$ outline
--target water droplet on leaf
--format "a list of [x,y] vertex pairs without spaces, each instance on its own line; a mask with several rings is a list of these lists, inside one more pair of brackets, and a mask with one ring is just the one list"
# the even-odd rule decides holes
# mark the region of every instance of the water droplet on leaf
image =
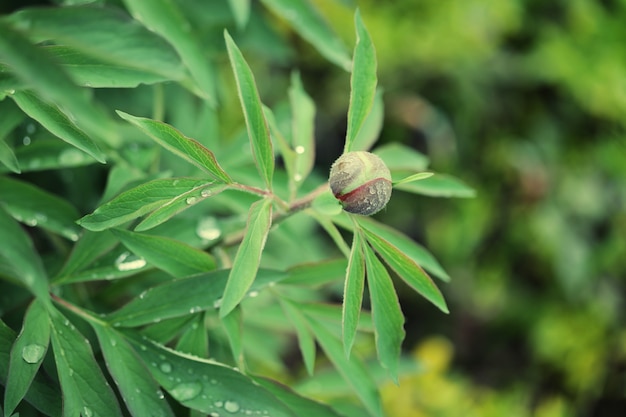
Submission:
[[208,242],[218,239],[221,236],[222,232],[217,223],[216,218],[212,217],[201,218],[196,229],[196,234],[202,239]]
[[25,346],[22,350],[22,357],[24,361],[31,364],[38,363],[42,358],[45,352],[45,348],[38,344],[30,344]]
[[177,400],[181,402],[188,401],[196,397],[201,393],[202,387],[199,383],[195,382],[188,382],[184,383],[181,383],[174,387],[169,393]]
[[115,264],[116,268],[120,271],[130,271],[142,268],[146,265],[146,261],[142,258],[132,254],[129,252],[124,252],[115,260]]
[[237,402],[233,401],[226,401],[224,404],[224,408],[227,412],[234,413],[238,412],[240,408],[239,404]]
[[196,203],[197,199],[197,197],[193,196],[189,197],[187,197],[185,201],[186,201],[186,204],[191,205]]
[[162,362],[159,367],[162,372],[166,373],[170,373],[172,370],[172,366],[171,364],[167,362]]

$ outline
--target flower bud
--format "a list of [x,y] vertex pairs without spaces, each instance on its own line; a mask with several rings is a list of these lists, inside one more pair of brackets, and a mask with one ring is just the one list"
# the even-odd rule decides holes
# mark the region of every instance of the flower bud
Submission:
[[356,214],[365,215],[372,215],[384,208],[390,199],[392,188],[391,175],[389,170],[381,158],[374,154],[363,151],[347,152],[334,162],[331,168],[329,180],[331,190],[336,198],[341,202],[345,211]]

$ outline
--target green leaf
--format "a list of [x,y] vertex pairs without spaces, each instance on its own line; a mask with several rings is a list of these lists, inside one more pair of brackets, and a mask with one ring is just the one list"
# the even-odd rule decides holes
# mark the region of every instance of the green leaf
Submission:
[[303,397],[297,394],[286,386],[265,378],[255,378],[255,381],[271,393],[277,398],[290,407],[298,417],[340,417],[340,415],[328,406],[308,398]]
[[27,91],[17,92],[11,96],[16,103],[24,112],[37,121],[49,131],[56,136],[68,143],[85,152],[101,163],[105,163],[105,156],[96,143],[91,139],[89,135],[82,130],[65,115],[56,105],[46,102],[31,92]]
[[318,10],[307,0],[263,0],[264,5],[290,23],[292,28],[315,47],[325,58],[337,65],[347,70],[351,69],[351,61],[348,50],[345,45],[341,40],[330,28]]
[[216,413],[220,415],[230,414],[243,416],[261,413],[275,417],[296,417],[286,406],[267,391],[242,373],[216,362],[183,354],[144,339],[128,334],[129,340],[137,347],[136,351],[159,384],[176,400],[187,407],[207,413]]
[[68,319],[56,310],[49,310],[52,328],[51,338],[57,370],[64,400],[63,408],[64,416],[75,416],[84,415],[121,417],[122,415],[117,399],[111,388],[108,384],[99,366],[94,357],[90,344]]
[[[420,266],[444,281],[449,281],[450,277],[433,255],[425,248],[400,232],[369,217],[360,216],[356,218],[359,225],[363,228],[387,241],[392,245],[398,248],[399,251],[407,255]],[[339,216],[333,219],[333,220],[342,226],[352,230],[353,224],[347,216]]]
[[307,325],[306,319],[299,310],[298,305],[284,298],[279,298],[280,303],[286,315],[295,328],[297,336],[299,348],[301,352],[308,374],[313,375],[315,364],[316,351],[315,342]]
[[376,72],[376,56],[374,46],[368,32],[361,19],[360,13],[357,8],[355,15],[355,21],[357,40],[354,50],[350,98],[348,113],[347,129],[344,153],[349,152],[353,150],[353,144],[371,110],[376,92],[377,79]]
[[378,355],[382,366],[388,370],[393,380],[398,384],[398,363],[401,352],[401,345],[405,335],[404,326],[404,317],[401,311],[398,299],[391,278],[384,266],[368,246],[364,244],[364,251],[373,320],[375,329],[375,337]]
[[201,41],[202,37],[195,35],[192,31],[190,23],[181,11],[178,2],[171,0],[155,0],[148,2],[141,0],[124,0],[125,4],[133,16],[140,21],[149,29],[164,37],[176,50],[193,77],[205,98],[214,106],[216,105],[215,70],[206,52],[207,48]]
[[[108,315],[107,320],[115,326],[130,327],[139,326],[171,318],[183,316],[202,311],[215,309],[220,306],[222,297],[230,271],[224,269],[174,280],[149,289],[118,310]],[[278,282],[286,277],[285,273],[279,271],[260,269],[257,274],[256,278],[249,291],[260,291],[272,283]]]
[[406,283],[445,313],[449,312],[442,294],[430,278],[416,262],[388,241],[377,235],[366,230],[364,230],[368,241],[386,262]]
[[5,210],[18,220],[30,226],[37,226],[59,234],[73,241],[78,240],[79,229],[74,222],[79,215],[77,210],[66,201],[56,196],[27,183],[7,177],[0,177],[0,203],[4,204]]
[[381,146],[375,149],[374,153],[380,157],[385,163],[392,173],[399,171],[408,171],[408,175],[425,170],[428,166],[429,160],[426,156],[410,147],[396,142]]
[[245,368],[243,346],[243,322],[241,308],[239,306],[234,309],[226,316],[222,318],[222,324],[228,338],[232,353],[236,364],[239,369],[245,372]]
[[16,28],[22,29],[37,43],[53,40],[55,44],[70,48],[91,61],[100,62],[105,66],[117,66],[174,80],[179,80],[184,77],[184,70],[180,59],[173,47],[162,38],[146,28],[115,7],[40,7],[24,9],[10,15],[8,19]]
[[23,285],[30,291],[38,297],[43,300],[49,299],[47,276],[41,260],[36,251],[30,238],[27,234],[20,226],[5,210],[2,203],[0,205],[0,242],[10,242],[10,244],[0,244],[0,274],[13,279]]
[[92,156],[65,142],[58,139],[51,134],[46,138],[39,138],[27,146],[22,146],[16,149],[15,154],[20,163],[20,166],[23,172],[30,172],[82,166],[93,164],[97,162]]
[[443,174],[435,174],[430,177],[417,182],[415,182],[398,184],[397,189],[417,194],[425,195],[433,197],[453,197],[470,198],[475,196],[475,190],[471,188],[459,180],[449,175]]
[[111,229],[111,232],[130,250],[137,255],[143,258],[149,263],[162,270],[176,277],[181,277],[212,270],[216,268],[216,263],[212,256],[205,252],[178,241],[166,237],[154,236],[117,229]]
[[371,110],[363,122],[361,129],[359,130],[351,148],[354,151],[369,151],[378,138],[382,129],[384,120],[384,110],[383,93],[382,89],[378,88],[375,94]]
[[312,99],[305,91],[300,77],[298,73],[294,72],[291,77],[291,85],[289,91],[289,95],[292,114],[292,146],[295,154],[293,176],[292,180],[298,185],[307,178],[313,167],[315,156],[315,139],[314,134],[315,110],[315,105]]
[[42,47],[35,46],[19,31],[15,30],[4,22],[0,20],[0,61],[9,65],[17,77],[41,96],[39,100],[43,102],[52,101],[51,107],[59,106],[64,113],[71,114],[73,120],[79,120],[82,127],[100,137],[111,142],[117,140],[117,134],[111,119],[98,107],[93,104],[84,90],[77,86],[66,73]]
[[175,215],[200,202],[207,198],[214,196],[224,190],[226,186],[222,184],[210,184],[205,186],[195,188],[174,198],[166,204],[158,208],[151,213],[135,227],[135,231],[145,231],[160,225]]
[[282,282],[283,284],[298,285],[309,287],[314,287],[330,283],[336,281],[345,277],[347,262],[344,258],[311,263],[307,263],[294,266],[287,271],[288,275],[286,279]]
[[274,172],[274,159],[273,148],[267,123],[264,116],[263,109],[252,71],[235,43],[227,31],[223,31],[230,61],[238,89],[238,93],[244,116],[250,141],[257,167],[268,189],[271,189],[273,172]]
[[218,163],[213,153],[195,140],[187,137],[171,126],[165,123],[141,117],[136,117],[118,110],[117,112],[119,116],[136,126],[151,138],[166,149],[200,168],[212,176],[219,181],[226,183],[232,183],[231,179]]
[[270,229],[272,218],[272,200],[268,198],[255,202],[251,207],[249,211],[246,229],[243,239],[236,253],[225,290],[220,311],[220,316],[224,317],[239,304],[255,279],[260,262],[263,249]]
[[418,173],[411,175],[393,183],[394,187],[400,185],[422,180],[432,177],[434,174],[431,172],[420,172],[422,173]]
[[170,178],[153,180],[123,192],[108,202],[100,206],[92,213],[78,220],[78,224],[91,231],[100,231],[117,226],[139,217],[161,207],[166,206],[180,196],[193,191],[201,190],[211,185],[211,182],[203,179],[187,178]]
[[174,416],[173,412],[156,382],[131,345],[120,333],[109,327],[95,322],[90,322],[96,333],[108,370],[116,384],[131,415],[138,417],[149,416],[161,416],[165,417]]
[[50,325],[47,313],[43,304],[39,300],[34,300],[26,312],[22,329],[11,349],[11,355],[4,399],[4,414],[10,416],[13,412],[28,390],[42,362],[48,347],[50,336]]
[[[126,61],[116,62],[91,55],[73,47],[54,45],[45,47],[46,51],[57,61],[78,85],[94,88],[134,88],[141,84],[152,84],[161,82],[170,81],[170,78],[152,70],[158,70],[159,66],[148,69],[136,68]],[[121,39],[116,36],[107,36],[106,39]],[[177,78],[182,78],[182,70]]]
[[94,261],[114,248],[118,244],[118,240],[109,231],[97,232],[85,231],[74,246],[70,255],[61,269],[53,279],[53,283],[58,284],[62,283],[70,278],[78,271],[86,268]]
[[347,357],[349,357],[353,345],[357,330],[361,308],[364,288],[365,275],[364,241],[361,232],[357,231],[354,234],[350,256],[345,276],[343,305],[342,314],[342,329],[344,350]]
[[0,101],[0,113],[2,116],[0,119],[0,163],[3,164],[13,172],[17,173],[21,173],[20,165],[16,156],[10,146],[5,142],[5,138],[15,127],[19,125],[25,117],[23,113],[9,100]]
[[352,388],[372,416],[379,417],[383,416],[381,400],[375,385],[371,377],[362,363],[353,355],[349,358],[346,357],[345,352],[340,341],[320,323],[315,316],[309,316],[307,319],[309,326],[315,335],[318,342],[330,360],[345,380]]
[[[205,318],[205,314],[201,313],[193,316],[191,322],[186,327],[186,328],[180,337],[176,345],[176,350],[185,353],[199,357],[208,357],[209,353],[207,330],[204,323]],[[170,331],[169,334],[175,334],[175,331]],[[148,333],[142,333],[149,337]]]
[[234,17],[238,29],[241,30],[247,25],[250,15],[250,0],[229,0],[229,5]]
[[[32,382],[28,391],[26,394],[25,399],[39,411],[51,417],[61,417],[62,413],[62,408],[61,393],[50,382],[47,378],[43,378],[42,375],[37,374]],[[10,352],[16,338],[15,333],[0,320],[0,383],[6,387],[8,383],[7,377],[9,370],[10,356]]]

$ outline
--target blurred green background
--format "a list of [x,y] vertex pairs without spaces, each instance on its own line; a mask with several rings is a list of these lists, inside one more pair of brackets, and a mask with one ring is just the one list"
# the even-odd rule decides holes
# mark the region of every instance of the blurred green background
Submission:
[[[452,173],[478,190],[476,199],[432,199],[397,193],[381,218],[425,244],[449,271],[453,281],[442,288],[450,305],[450,317],[439,313],[409,290],[401,296],[407,319],[407,346],[426,366],[426,372],[405,379],[399,388],[391,385],[383,391],[387,409],[395,416],[626,416],[626,329],[625,322],[626,246],[626,0],[445,0],[357,1],[377,48],[380,83],[385,90],[386,124],[379,141],[407,143],[431,157],[433,170]],[[331,160],[341,142],[345,104],[342,73],[326,70],[305,44],[303,72],[321,111],[318,137]],[[336,29],[350,41],[350,9],[329,1],[316,1]]]

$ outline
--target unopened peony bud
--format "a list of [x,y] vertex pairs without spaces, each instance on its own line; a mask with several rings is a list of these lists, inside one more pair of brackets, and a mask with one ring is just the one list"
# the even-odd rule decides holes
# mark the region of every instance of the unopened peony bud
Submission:
[[340,158],[335,161],[331,168],[329,180],[330,187],[334,195],[342,204],[345,211],[356,214],[365,215],[372,215],[384,208],[390,199],[392,190],[391,173],[381,158],[374,154],[363,151],[355,151],[343,154]]

